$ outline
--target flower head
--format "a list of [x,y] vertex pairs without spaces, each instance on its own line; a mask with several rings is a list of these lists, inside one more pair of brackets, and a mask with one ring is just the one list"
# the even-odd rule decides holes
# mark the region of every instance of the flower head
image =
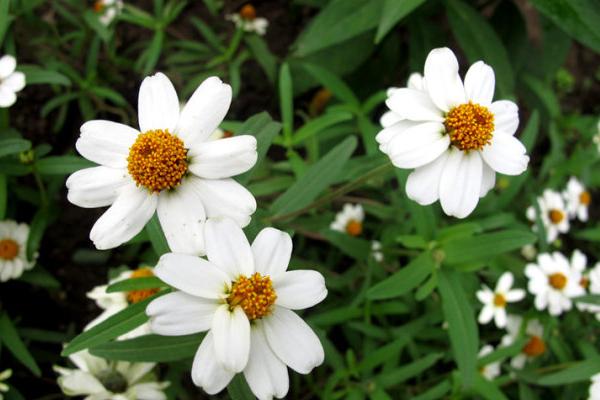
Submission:
[[[545,229],[548,242],[552,242],[557,239],[559,233],[564,233],[568,232],[570,225],[569,226],[568,213],[563,198],[560,193],[554,191],[549,189],[545,189],[542,196],[537,198],[537,202],[540,210],[540,218]],[[537,219],[537,212],[534,206],[530,206],[526,211],[526,215],[529,220],[535,223]],[[537,232],[537,225],[533,224],[533,230]]]
[[16,70],[16,59],[10,55],[5,55],[0,58],[0,108],[7,108],[13,105],[16,101],[16,93],[22,90],[25,86],[26,82],[26,78],[24,73]]
[[75,172],[67,180],[69,201],[82,207],[111,207],[98,219],[89,236],[99,250],[113,248],[135,237],[156,212],[171,250],[182,253],[204,254],[203,225],[207,217],[228,216],[241,226],[246,226],[257,205],[252,194],[231,178],[250,169],[257,160],[256,139],[248,134],[220,140],[210,140],[210,137],[223,119],[231,103],[231,88],[215,77],[208,78],[199,86],[181,111],[176,92],[170,81],[162,72],[143,80],[140,90],[138,105],[140,131],[121,124],[102,120],[89,121],[81,127],[81,135],[76,144],[77,150],[86,158],[101,165]]
[[[479,371],[482,376],[486,379],[491,381],[492,380],[499,376],[501,372],[500,364],[499,360],[485,365],[481,367]],[[478,358],[480,359],[494,351],[494,346],[487,344],[481,348],[478,354]]]
[[507,318],[506,307],[507,303],[520,301],[524,298],[526,293],[523,289],[511,289],[513,284],[514,278],[512,272],[506,272],[502,274],[497,283],[494,291],[485,285],[476,293],[477,297],[484,305],[479,315],[479,324],[488,324],[493,318],[497,327],[502,328],[506,326],[506,316]]
[[0,221],[0,282],[4,282],[13,279],[19,278],[25,270],[29,270],[34,267],[37,254],[35,254],[32,260],[28,260],[26,248],[30,230],[28,225],[23,223],[18,223],[11,220]]
[[566,201],[566,206],[568,213],[571,218],[577,218],[584,223],[588,220],[588,209],[592,199],[590,193],[585,188],[580,181],[573,177],[571,177],[567,183],[567,187],[563,194]]
[[240,9],[239,13],[231,14],[226,16],[226,19],[233,22],[237,28],[250,33],[255,33],[261,36],[265,35],[269,23],[267,19],[258,17],[256,10],[252,4],[246,4]]
[[116,16],[120,14],[123,8],[123,0],[96,0],[93,5],[93,10],[99,17],[100,22],[105,26],[109,25],[114,20]]
[[[516,369],[522,369],[527,361],[539,356],[543,354],[546,350],[546,344],[544,340],[544,331],[543,327],[537,319],[529,319],[524,332],[528,340],[522,349],[520,353],[511,359],[511,366]],[[522,317],[515,315],[508,315],[506,328],[508,333],[501,338],[501,346],[510,346],[520,337],[523,320]]]
[[362,233],[363,229],[364,211],[362,205],[358,204],[354,205],[348,203],[343,206],[343,210],[337,213],[334,221],[331,223],[330,228],[333,230],[345,233],[351,236],[358,236]]
[[243,372],[252,391],[260,399],[285,397],[289,386],[287,366],[304,375],[323,362],[324,354],[320,341],[313,331],[293,310],[307,309],[322,301],[327,295],[323,275],[313,270],[287,270],[292,250],[292,241],[288,234],[272,228],[264,228],[250,246],[241,228],[228,219],[210,219],[206,225],[207,261],[194,256],[170,253],[162,256],[155,270],[156,275],[178,291],[160,297],[149,304],[146,311],[150,317],[151,329],[155,334],[174,336],[208,331],[194,358],[191,375],[194,383],[210,394],[216,394],[226,386],[236,373]]
[[371,253],[375,261],[380,262],[384,261],[384,255],[382,251],[382,246],[380,242],[374,239],[371,243]]
[[519,124],[518,109],[515,103],[505,100],[492,102],[494,92],[495,78],[493,69],[481,61],[477,62],[470,67],[463,82],[458,73],[458,60],[448,47],[431,50],[426,60],[421,89],[409,88],[394,89],[386,103],[397,118],[387,118],[382,123],[387,126],[376,137],[381,151],[387,154],[396,168],[415,169],[408,177],[406,188],[407,196],[421,205],[430,205],[439,199],[444,213],[460,218],[468,216],[475,208],[479,200],[494,186],[496,172],[508,175],[519,175],[525,170],[529,161],[525,147],[514,135]]

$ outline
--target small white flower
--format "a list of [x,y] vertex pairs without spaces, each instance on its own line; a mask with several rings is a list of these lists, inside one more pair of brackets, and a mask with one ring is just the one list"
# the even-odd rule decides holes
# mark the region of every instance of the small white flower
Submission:
[[35,255],[33,260],[28,260],[26,248],[30,230],[28,225],[24,223],[20,223],[10,220],[0,221],[0,282],[4,282],[10,279],[15,279],[20,277],[25,270],[29,270],[34,267],[37,254]]
[[154,333],[161,335],[176,336],[208,331],[194,358],[191,374],[193,382],[210,394],[216,394],[226,387],[236,373],[242,372],[252,391],[259,399],[283,398],[287,394],[289,385],[287,366],[305,375],[324,361],[324,350],[316,334],[293,310],[307,309],[322,301],[327,295],[323,275],[313,270],[287,270],[292,251],[292,240],[287,233],[271,228],[263,229],[250,246],[241,228],[229,219],[209,219],[206,224],[206,244],[208,261],[194,256],[170,253],[162,256],[155,270],[155,275],[178,291],[160,297],[149,304],[146,310]]
[[[496,361],[485,365],[480,368],[480,372],[482,376],[488,380],[493,380],[500,375],[501,371],[500,362]],[[478,358],[480,359],[494,351],[494,347],[490,344],[483,346],[480,350],[478,354]]]
[[333,230],[345,233],[352,236],[358,236],[362,233],[363,229],[364,211],[362,205],[358,204],[354,205],[348,203],[343,206],[343,210],[337,213],[334,221],[330,224],[330,228]]
[[86,399],[103,400],[166,400],[167,398],[163,390],[168,386],[170,382],[158,382],[151,372],[156,363],[133,363],[122,361],[109,361],[92,355],[85,350],[70,355],[69,359],[75,364],[76,369],[54,366],[54,370],[60,374],[57,382],[66,396],[87,396]]
[[600,400],[600,373],[597,373],[590,378],[591,383],[589,389],[589,395],[588,400]]
[[[541,220],[546,232],[547,241],[550,243],[557,239],[559,233],[565,233],[569,231],[570,224],[569,226],[568,214],[561,194],[552,190],[547,189],[543,192],[542,196],[537,198],[537,202],[541,213]],[[537,232],[537,226],[535,223],[537,219],[536,207],[530,206],[526,211],[527,218],[534,223],[533,230]]]
[[384,261],[384,255],[382,251],[382,246],[380,242],[375,240],[373,240],[371,244],[371,249],[372,255],[375,261],[380,262]]
[[19,71],[15,71],[17,63],[15,58],[10,55],[5,55],[0,58],[0,108],[8,108],[16,102],[16,93],[20,91],[25,87],[26,81],[25,74]]
[[534,245],[530,244],[526,245],[521,248],[521,253],[526,260],[530,261],[534,260],[537,254],[537,250]]
[[571,298],[583,295],[585,293],[580,284],[581,277],[581,273],[571,267],[568,259],[562,254],[558,252],[551,253],[544,253],[537,256],[537,264],[527,264],[524,274],[529,278],[528,287],[529,292],[536,296],[534,302],[536,309],[541,310],[547,309],[551,315],[556,316],[571,309],[572,305]]
[[246,4],[240,11],[239,13],[231,14],[226,16],[226,19],[233,22],[236,26],[238,28],[250,33],[255,33],[261,36],[265,35],[269,24],[268,20],[264,18],[257,17],[255,8],[250,4]]
[[[600,295],[600,263],[597,263],[594,268],[587,272],[587,277],[585,273],[586,272],[582,272],[582,286],[587,288],[590,294]],[[588,303],[583,303],[579,302],[577,305],[580,310],[589,312],[595,314],[596,319],[600,322],[600,305]]]
[[[520,354],[517,355],[511,359],[511,366],[516,369],[522,369],[527,361],[544,353],[546,348],[546,345],[543,339],[544,333],[543,327],[537,319],[531,319],[527,321],[527,325],[525,329],[525,334],[528,339]],[[501,346],[507,347],[513,344],[521,334],[521,326],[523,321],[522,317],[515,315],[508,315],[507,320],[507,334],[502,337],[501,342]]]
[[120,14],[123,8],[123,0],[97,0],[94,4],[94,11],[99,15],[99,19],[102,24],[106,26],[112,22],[116,16]]
[[385,103],[401,120],[379,132],[376,138],[380,146],[380,150],[389,156],[394,166],[405,169],[414,169],[407,179],[406,192],[409,198],[422,205],[428,205],[440,200],[443,211],[448,215],[464,218],[474,210],[480,198],[495,186],[496,172],[508,175],[518,175],[525,171],[529,161],[524,145],[515,136],[519,121],[517,104],[504,100],[492,102],[495,85],[495,75],[491,67],[480,61],[470,67],[463,82],[458,74],[459,64],[453,52],[448,47],[431,50],[426,60],[424,71],[424,90],[405,88],[395,90]]
[[571,218],[577,217],[580,221],[585,222],[588,220],[588,208],[591,202],[591,195],[579,181],[575,178],[571,177],[568,182],[567,187],[563,194],[566,200],[567,210]]
[[[412,73],[409,77],[407,83],[407,88],[410,89],[420,91],[426,93],[425,87],[425,83],[423,77],[420,73]],[[402,115],[397,113],[392,110],[388,110],[390,111],[385,112],[380,119],[380,123],[383,128],[387,128],[403,120]],[[396,91],[401,89],[396,87],[392,87],[387,89],[387,99],[391,98]]]
[[210,136],[220,124],[228,110],[232,95],[231,88],[216,77],[208,78],[198,87],[181,112],[176,91],[169,79],[162,72],[144,79],[140,88],[138,104],[139,131],[122,124],[103,120],[88,121],[81,128],[81,134],[76,144],[77,151],[86,158],[101,165],[75,172],[67,180],[69,202],[84,207],[111,207],[97,220],[90,233],[90,237],[98,249],[114,248],[129,240],[139,233],[156,212],[171,251],[200,255],[204,254],[203,225],[207,217],[227,216],[241,226],[246,226],[256,208],[256,201],[250,192],[231,178],[250,169],[257,161],[256,140],[252,135],[242,135],[220,140],[209,140]]
[[522,289],[511,289],[514,281],[512,272],[506,272],[502,274],[497,283],[494,292],[488,286],[484,285],[482,290],[477,291],[476,295],[479,300],[484,305],[479,315],[478,322],[481,324],[487,324],[493,319],[497,327],[502,328],[506,326],[506,316],[507,318],[506,307],[507,303],[521,301],[525,296],[526,292]]
[[12,371],[11,369],[7,369],[1,372],[0,373],[0,400],[2,400],[3,396],[1,392],[8,392],[10,388],[9,387],[5,382],[7,380],[12,376]]

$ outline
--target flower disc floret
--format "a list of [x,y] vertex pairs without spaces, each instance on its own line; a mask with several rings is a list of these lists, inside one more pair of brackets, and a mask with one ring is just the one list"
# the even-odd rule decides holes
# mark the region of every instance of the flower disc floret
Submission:
[[498,307],[505,307],[507,302],[507,301],[504,295],[497,293],[496,293],[494,297],[494,305]]
[[[128,303],[132,304],[137,303],[146,299],[157,293],[160,290],[157,288],[152,288],[148,289],[142,289],[129,291],[127,294],[127,299]],[[139,269],[132,271],[130,278],[134,278],[151,277],[155,275],[150,268],[139,268]]]
[[241,18],[247,21],[252,21],[256,19],[257,15],[257,14],[256,10],[254,6],[250,4],[246,4],[240,9],[240,13],[239,13]]
[[564,289],[567,284],[568,279],[567,278],[563,273],[557,272],[559,273],[554,273],[552,274],[548,277],[549,283],[552,287],[558,290],[560,290]]
[[469,102],[452,108],[447,114],[444,123],[446,130],[450,135],[451,143],[462,151],[477,150],[481,150],[486,145],[490,143],[494,132],[494,116],[488,108],[472,102]]
[[241,275],[233,284],[231,291],[227,299],[228,304],[232,308],[240,305],[250,321],[261,318],[270,314],[272,307],[276,300],[277,296],[273,287],[272,282],[269,276],[263,276],[259,273],[255,273],[249,277]]
[[533,335],[530,339],[524,347],[523,346],[522,352],[531,357],[539,356],[545,352],[546,347],[544,341],[538,336]]
[[158,129],[148,131],[139,135],[129,151],[127,169],[138,186],[143,186],[152,192],[158,192],[175,188],[180,184],[188,169],[187,151],[182,140],[165,130]]
[[553,224],[559,224],[564,218],[565,217],[563,212],[557,209],[551,209],[548,214],[548,216],[550,220]]
[[11,260],[17,257],[19,253],[19,244],[15,241],[11,239],[2,239],[0,242],[0,258],[6,260]]
[[580,195],[579,197],[580,203],[587,206],[588,205],[591,203],[591,196],[589,192],[585,191],[583,191]]

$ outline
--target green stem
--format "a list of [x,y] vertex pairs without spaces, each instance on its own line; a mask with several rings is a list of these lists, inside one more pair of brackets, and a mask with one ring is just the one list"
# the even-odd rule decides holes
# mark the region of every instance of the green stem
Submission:
[[46,189],[39,173],[34,169],[33,172],[34,177],[40,193],[40,196],[42,208],[46,208],[48,205],[48,199]]

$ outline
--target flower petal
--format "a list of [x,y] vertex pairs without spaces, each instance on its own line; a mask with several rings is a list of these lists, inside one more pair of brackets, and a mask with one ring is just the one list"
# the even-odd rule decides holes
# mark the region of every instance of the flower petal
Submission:
[[389,127],[401,121],[402,117],[392,111],[386,111],[380,118],[379,122],[382,127],[385,128]]
[[443,169],[448,157],[447,153],[445,152],[435,160],[423,166],[416,168],[408,177],[406,185],[406,193],[409,198],[421,205],[430,205],[439,199],[439,187]]
[[158,335],[172,336],[187,335],[208,330],[211,326],[213,316],[219,304],[214,300],[209,300],[190,295],[181,291],[177,291],[162,296],[152,301],[146,308],[146,314],[151,318],[150,323],[151,330]]
[[490,110],[494,115],[494,122],[495,130],[504,133],[511,135],[514,135],[518,127],[519,123],[518,106],[514,102],[506,100],[501,100],[491,103]]
[[518,175],[525,171],[529,162],[529,158],[526,154],[526,150],[523,144],[515,137],[504,133],[495,132],[493,136],[490,144],[485,146],[480,152],[485,162],[493,169],[497,172],[508,175]]
[[130,181],[126,170],[110,168],[102,166],[82,169],[70,175],[66,182],[68,190],[67,198],[72,203],[81,207],[91,208],[108,206],[114,202],[123,187]]
[[217,308],[213,318],[211,332],[213,333],[214,347],[217,360],[226,369],[237,373],[242,371],[247,366],[250,350],[250,324],[248,319],[242,308],[238,306],[231,311],[228,304],[223,304]]
[[511,288],[514,282],[514,278],[512,273],[508,271],[502,274],[499,279],[496,285],[496,292],[503,293],[504,293],[508,292]]
[[494,315],[494,308],[493,306],[488,304],[483,307],[478,317],[478,320],[479,324],[485,324],[489,323],[492,319]]
[[465,91],[459,75],[459,67],[458,62],[453,52],[447,48],[438,48],[432,50],[429,54],[426,60],[424,70],[424,78],[427,83],[427,90],[434,104],[443,111],[447,112],[453,107],[461,104],[466,103]]
[[521,300],[525,298],[526,294],[525,290],[521,289],[512,289],[505,294],[505,299],[506,297],[507,302],[516,302]]
[[265,228],[259,232],[251,246],[254,259],[255,270],[263,275],[277,276],[283,273],[287,270],[291,257],[293,245],[291,238],[288,233],[272,228]]
[[459,218],[464,218],[470,214],[475,208],[478,202],[482,183],[482,161],[478,152],[473,152],[465,153],[453,147],[449,152],[448,158],[445,164],[440,183],[440,202],[445,214]]
[[146,132],[150,130],[169,130],[172,134],[175,130],[179,119],[180,106],[177,94],[173,85],[167,76],[159,72],[152,76],[149,76],[144,79],[141,85],[138,97],[138,117],[141,132]]
[[0,58],[0,79],[4,79],[11,75],[15,70],[16,66],[16,59],[11,55],[5,55],[1,57]]
[[480,198],[484,197],[495,185],[496,179],[496,172],[485,163],[482,163],[483,167],[482,174],[482,182],[480,194],[479,193]]
[[194,384],[200,387],[210,395],[216,394],[223,390],[229,383],[235,374],[234,372],[228,371],[218,363],[214,349],[213,333],[209,331],[204,338],[194,357],[191,374]]
[[493,98],[495,86],[495,75],[493,69],[482,61],[478,61],[471,66],[467,72],[464,83],[465,94],[468,100],[486,107],[490,106]]
[[217,179],[233,177],[249,170],[255,165],[257,158],[257,153],[256,149],[257,143],[255,137],[248,135],[242,135],[223,139],[199,143],[190,148],[188,154],[191,160],[189,170],[194,174],[202,178],[211,179]]
[[110,167],[117,168],[126,168],[130,148],[135,141],[139,132],[132,128],[122,124],[104,120],[92,120],[83,124],[80,129],[80,136],[75,145],[79,153],[90,161]]
[[5,88],[7,88],[12,91],[17,92],[21,90],[25,87],[26,83],[25,74],[21,72],[16,71],[6,78],[2,80],[1,85]]
[[419,122],[410,121],[406,120],[401,120],[390,126],[386,127],[382,130],[376,135],[376,141],[379,143],[381,152],[387,153],[387,147],[391,140],[396,137],[396,135],[400,134],[407,129],[411,127],[416,126],[420,124]]
[[506,310],[503,308],[497,308],[495,311],[494,316],[494,320],[496,327],[500,328],[504,328],[506,325],[507,321],[507,317]]
[[440,156],[443,152],[447,151],[450,141],[449,135],[445,134],[443,124],[436,122],[426,122],[405,130],[395,136],[389,143],[387,147],[387,153],[394,165],[399,168],[416,168],[428,164]]
[[253,255],[247,239],[243,231],[233,220],[225,218],[210,218],[205,225],[205,241],[207,257],[209,261],[218,267],[234,281],[240,275],[251,276],[255,271],[255,267],[253,259]]
[[292,271],[288,271],[278,276],[273,279],[273,285],[277,294],[276,304],[283,307],[294,310],[306,309],[320,303],[327,295],[327,291],[324,278],[319,272],[312,270],[296,270]]
[[396,90],[391,97],[386,100],[386,104],[391,110],[402,118],[414,121],[429,121],[444,122],[443,112],[431,101],[429,95],[425,92],[406,88],[402,88]]
[[8,88],[4,88],[1,84],[0,86],[0,107],[5,108],[12,106],[16,101],[16,95],[13,91]]
[[70,396],[91,395],[105,392],[104,386],[92,374],[78,370],[71,370],[72,372],[59,377],[57,382],[64,392]]

